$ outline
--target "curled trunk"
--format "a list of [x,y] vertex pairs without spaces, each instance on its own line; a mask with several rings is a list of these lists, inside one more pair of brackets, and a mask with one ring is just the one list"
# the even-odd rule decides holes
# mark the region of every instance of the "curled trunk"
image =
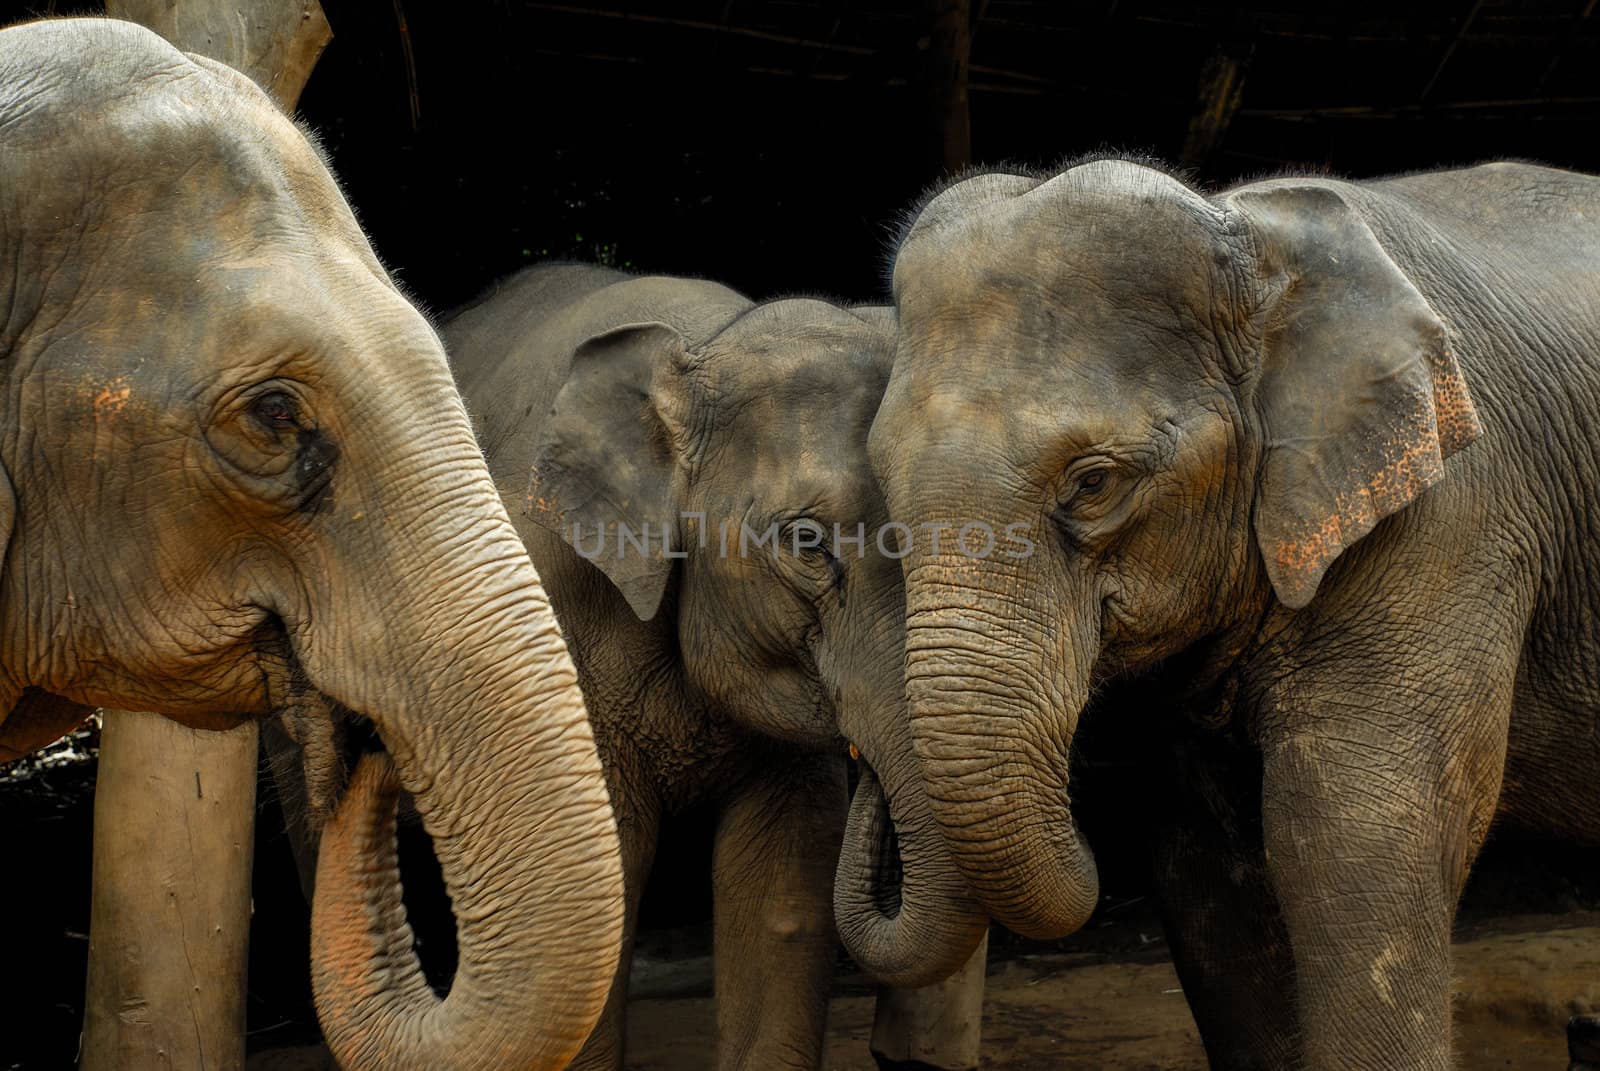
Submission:
[[[961,872],[987,911],[1005,926],[1030,938],[1051,939],[1074,932],[1086,922],[1098,901],[1098,876],[1093,854],[1073,820],[1068,797],[1068,753],[1077,715],[1086,697],[1087,670],[1056,650],[1058,637],[1026,635],[1015,622],[1042,619],[1038,613],[1019,614],[1006,597],[969,584],[933,581],[928,568],[908,580],[907,689],[912,735],[931,811]],[[1049,679],[1050,666],[1068,666],[1064,688]],[[1028,590],[1029,578],[1021,577],[1010,590]]]
[[[375,721],[388,753],[364,756],[321,839],[313,913],[313,980],[319,1015],[333,1053],[345,1071],[475,1071],[562,1068],[578,1053],[603,1008],[618,962],[623,909],[622,880],[614,820],[571,660],[531,565],[483,479],[482,485],[456,489],[454,501],[481,508],[476,521],[433,535],[434,557],[381,592],[390,609],[303,640],[307,670],[319,688]],[[441,868],[455,917],[459,957],[449,994],[437,999],[422,975],[402,903],[394,837],[395,803],[401,788],[412,794]]]
[[956,868],[941,839],[906,755],[899,759],[898,790],[888,795],[873,768],[864,765],[850,808],[835,886],[835,918],[844,946],[863,968],[885,984],[908,988],[931,985],[951,975],[965,964],[987,930],[988,918]]

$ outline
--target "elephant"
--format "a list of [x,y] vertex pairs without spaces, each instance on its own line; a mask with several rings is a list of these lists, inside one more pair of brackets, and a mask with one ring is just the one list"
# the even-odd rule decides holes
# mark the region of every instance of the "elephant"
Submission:
[[[1081,718],[1140,719],[1175,764],[1154,847],[1174,953],[1213,1068],[1445,1068],[1450,1066],[1449,935],[1461,886],[1493,820],[1590,843],[1600,839],[1594,772],[1600,765],[1600,650],[1594,623],[1599,601],[1600,179],[1515,161],[1361,182],[1313,176],[1273,178],[1206,195],[1147,160],[1101,155],[1048,174],[978,173],[933,194],[908,224],[892,265],[899,328],[894,365],[869,437],[869,455],[892,514],[918,533],[905,559],[907,703],[929,806],[962,872],[997,921],[1035,937],[1077,929],[1096,904],[1095,859],[1072,819],[1068,757]],[[974,522],[1009,530],[1022,550],[983,556],[947,537]]]
[[[0,717],[0,759],[22,755],[74,726],[95,705],[157,710],[190,727],[223,728],[285,712],[306,742],[306,778],[334,801],[322,841],[311,963],[320,1017],[341,1066],[356,1069],[561,1068],[579,1049],[602,1011],[621,936],[623,904],[619,840],[573,666],[540,581],[495,492],[435,332],[389,278],[358,227],[316,145],[245,75],[174,47],[134,23],[78,19],[37,21],[0,31],[0,356]],[[422,980],[405,922],[393,848],[394,801],[402,787],[415,798],[452,895],[463,955],[450,992],[440,1001]]]
[[[757,305],[714,281],[628,274],[592,265],[554,264],[525,269],[446,322],[444,340],[497,485],[543,580],[574,654],[618,818],[627,891],[624,950],[609,1007],[577,1066],[621,1068],[629,956],[638,908],[663,818],[694,800],[715,801],[714,956],[719,1068],[818,1068],[834,957],[834,919],[857,962],[889,984],[934,983],[963,965],[988,926],[939,841],[916,779],[903,704],[900,572],[867,538],[840,549],[830,536],[876,525],[881,509],[865,457],[866,434],[887,375],[894,336],[891,312],[796,298]],[[861,780],[847,813],[844,737],[860,752]]]

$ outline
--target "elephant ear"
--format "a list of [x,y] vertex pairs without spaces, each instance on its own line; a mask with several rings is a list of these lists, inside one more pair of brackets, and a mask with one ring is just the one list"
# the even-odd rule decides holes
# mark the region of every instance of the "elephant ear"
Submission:
[[682,555],[670,549],[668,532],[676,538],[677,500],[673,480],[688,424],[688,353],[685,337],[667,324],[652,322],[622,326],[585,340],[574,352],[568,378],[558,392],[535,453],[529,490],[528,516],[560,536],[607,575],[641,620],[651,620],[659,607],[671,575],[672,559]]
[[1230,199],[1252,234],[1263,293],[1260,403],[1266,424],[1267,448],[1254,511],[1255,533],[1277,596],[1290,609],[1307,605],[1332,562],[1384,518],[1406,506],[1443,476],[1443,460],[1477,439],[1482,429],[1442,320],[1344,199],[1330,188],[1309,185],[1241,192]]

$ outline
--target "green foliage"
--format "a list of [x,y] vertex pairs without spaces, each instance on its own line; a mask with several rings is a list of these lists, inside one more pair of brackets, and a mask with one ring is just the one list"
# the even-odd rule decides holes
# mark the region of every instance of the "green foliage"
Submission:
[[573,231],[569,240],[561,240],[535,248],[531,246],[522,247],[519,252],[523,260],[527,261],[556,259],[578,261],[623,270],[632,270],[635,264],[631,258],[624,256],[619,243],[589,239],[580,231]]

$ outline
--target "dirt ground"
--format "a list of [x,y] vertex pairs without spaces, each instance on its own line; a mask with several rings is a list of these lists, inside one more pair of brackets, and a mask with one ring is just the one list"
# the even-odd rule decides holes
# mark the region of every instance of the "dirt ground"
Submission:
[[[1145,921],[1124,918],[1100,931],[1095,952],[1039,952],[1026,945],[992,951],[986,987],[981,1067],[1041,1071],[1207,1071],[1203,1051],[1165,947]],[[1463,926],[1454,947],[1456,1047],[1458,1071],[1563,1071],[1567,1067],[1565,1025],[1570,1015],[1600,1010],[1600,911],[1575,911],[1556,915],[1517,915],[1480,919]],[[646,939],[636,957],[629,1016],[627,1067],[632,1071],[701,1071],[713,1065],[714,1007],[710,995],[710,961],[696,933],[682,932]],[[835,985],[823,1071],[877,1071],[868,1048],[874,1008],[870,989],[859,974],[846,974]],[[333,1071],[321,1047],[256,1053],[247,1071]]]
[[[1206,1071],[1205,1058],[1172,966],[1164,956],[1153,962],[1092,962],[1094,955],[1044,954],[991,965],[986,992],[982,1067],[1033,1071]],[[1570,1015],[1600,1008],[1600,913],[1505,918],[1455,947],[1456,1046],[1460,1071],[1563,1071],[1567,1066],[1564,1027]],[[713,1003],[707,996],[636,999],[630,1006],[627,1067],[632,1071],[701,1071],[710,1066],[714,1032]],[[873,998],[864,991],[833,999],[823,1071],[877,1071],[867,1048],[873,1014]],[[326,1055],[300,1050],[260,1054],[250,1061],[250,1071],[326,1071]],[[705,971],[706,964],[690,965],[689,974]],[[656,979],[650,984],[672,986],[672,980]]]
[[[984,1028],[984,1067],[1023,1071],[1200,1071],[1204,1066],[1197,1036],[1169,961],[1153,897],[1134,869],[1105,852],[1106,895],[1090,926],[1061,942],[1026,942],[996,929],[992,934]],[[1565,1020],[1573,1013],[1600,1011],[1600,853],[1557,843],[1525,843],[1509,838],[1493,844],[1472,875],[1458,921],[1455,953],[1458,1068],[1465,1070],[1565,1071]],[[32,973],[0,1005],[0,1070],[71,1071],[79,1031],[89,908],[93,766],[45,765],[37,775],[0,786],[0,826],[7,828],[18,858],[50,860],[19,882],[0,882],[0,917],[30,920],[10,933],[8,962],[32,965]],[[709,887],[661,888],[656,899],[677,905],[644,925],[634,962],[628,1066],[636,1071],[699,1071],[713,1065],[714,1014],[711,999]],[[306,972],[308,914],[275,811],[266,810],[258,833],[249,1004],[250,1071],[328,1071],[326,1049],[306,1047],[318,1037]],[[867,1047],[873,1011],[870,985],[842,955],[824,1065],[825,1071],[875,1071]],[[453,964],[453,927],[436,873],[431,903],[412,918],[425,966],[431,962],[436,984],[447,984]],[[662,873],[705,877],[711,869],[708,835],[698,857],[679,843],[662,854],[685,861]],[[405,864],[408,900],[426,886],[427,871]]]
[[[1085,962],[1099,957],[1047,954],[991,965],[985,1007],[982,1067],[1034,1071],[1205,1071],[1199,1040],[1170,962]],[[1455,946],[1458,1067],[1465,1071],[1562,1071],[1566,1066],[1564,1025],[1571,1014],[1600,1008],[1600,913],[1501,918]],[[698,998],[636,1000],[630,1012],[628,1066],[635,1071],[704,1071],[714,1034],[712,1001]],[[825,1071],[876,1071],[866,1047],[874,1011],[870,995],[836,997],[832,1007]]]

